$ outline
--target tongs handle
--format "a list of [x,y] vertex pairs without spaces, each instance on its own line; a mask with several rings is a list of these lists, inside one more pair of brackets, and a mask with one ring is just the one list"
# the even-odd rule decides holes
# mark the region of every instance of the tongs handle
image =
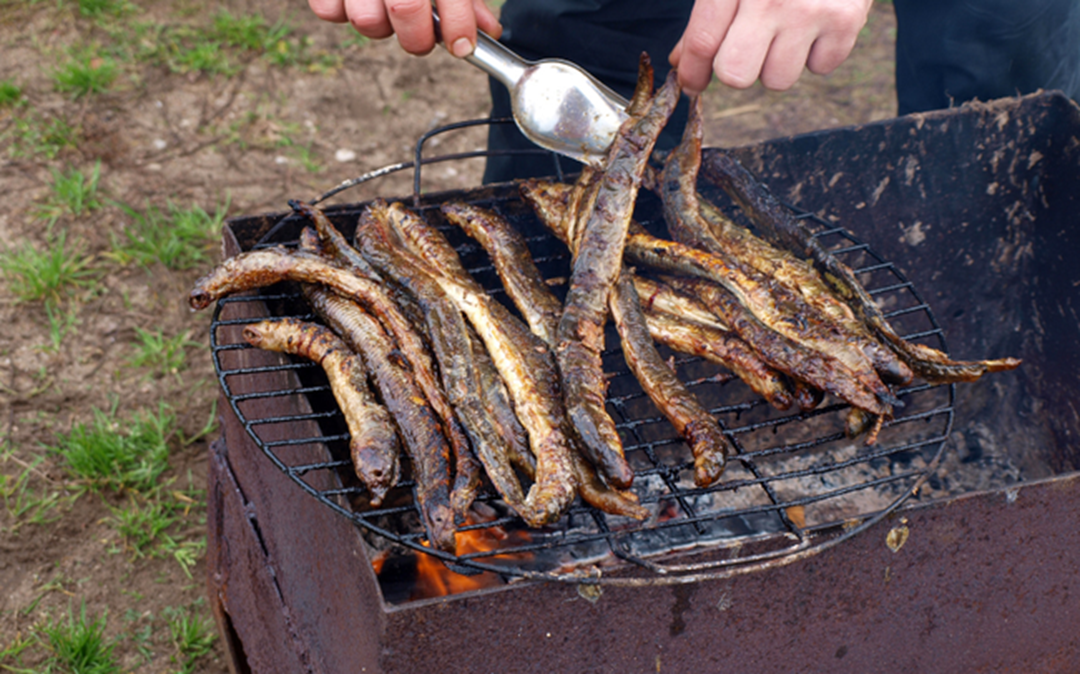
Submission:
[[[531,64],[487,34],[477,29],[477,40],[473,53],[463,59],[481,69],[511,90],[517,85],[526,70]],[[437,39],[446,46],[441,36],[440,18],[437,11],[433,6],[432,15]]]
[[[477,43],[472,54],[464,59],[484,71],[507,87],[515,123],[527,138],[541,147],[586,163],[595,164],[601,163],[626,116],[627,101],[576,64],[560,59],[525,60],[483,32],[477,30]],[[446,46],[441,36],[438,13],[433,9],[436,37]]]

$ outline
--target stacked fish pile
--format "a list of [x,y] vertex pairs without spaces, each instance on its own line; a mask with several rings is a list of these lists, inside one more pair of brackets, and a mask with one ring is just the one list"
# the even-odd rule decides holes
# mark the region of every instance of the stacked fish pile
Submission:
[[[695,484],[705,488],[720,478],[732,449],[722,429],[656,350],[656,343],[723,364],[778,409],[812,409],[828,393],[850,404],[849,434],[865,433],[870,444],[899,403],[891,388],[919,376],[930,382],[973,381],[984,373],[1017,367],[1018,359],[963,362],[898,337],[852,273],[826,251],[733,159],[717,162],[710,177],[723,186],[770,242],[732,222],[696,193],[701,157],[701,115],[696,101],[681,145],[668,154],[661,170],[650,165],[655,143],[680,94],[673,76],[654,94],[651,68],[643,58],[638,88],[628,108],[629,115],[602,168],[587,167],[574,185],[526,180],[520,190],[544,224],[571,249],[573,260],[565,301],[558,301],[540,275],[521,236],[496,214],[464,203],[444,203],[441,211],[487,251],[523,321],[494,299],[470,276],[443,235],[406,207],[377,200],[364,210],[351,245],[320,210],[297,201],[290,204],[310,221],[296,249],[277,247],[231,257],[197,283],[188,300],[198,310],[227,294],[287,281],[296,281],[323,324],[273,319],[245,327],[244,336],[254,346],[307,357],[321,364],[349,426],[352,463],[377,506],[400,476],[402,452],[408,460],[427,537],[439,549],[454,551],[456,523],[464,519],[485,480],[530,527],[556,522],[576,497],[605,512],[642,520],[650,516],[630,488],[634,477],[612,419],[605,410],[604,330],[609,318],[616,324],[626,362],[648,395],[686,441],[693,457]],[[631,219],[642,184],[660,192],[672,241],[653,237]]]

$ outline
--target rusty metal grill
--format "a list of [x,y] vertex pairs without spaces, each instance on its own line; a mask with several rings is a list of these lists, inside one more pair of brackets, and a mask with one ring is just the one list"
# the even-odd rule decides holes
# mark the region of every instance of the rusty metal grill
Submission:
[[[489,492],[479,498],[491,519],[461,526],[460,531],[487,529],[503,540],[496,550],[460,551],[457,556],[427,548],[407,473],[378,509],[366,506],[366,491],[353,474],[347,451],[348,433],[320,367],[282,356],[278,365],[245,368],[235,356],[249,347],[240,336],[243,325],[268,316],[314,319],[294,285],[282,284],[263,291],[224,299],[216,306],[210,331],[213,359],[224,395],[247,432],[269,459],[302,489],[364,530],[375,548],[385,550],[405,548],[436,556],[458,573],[497,572],[503,576],[591,583],[673,583],[740,574],[789,563],[847,540],[895,510],[929,478],[940,458],[953,424],[954,387],[917,384],[897,391],[903,405],[872,448],[843,436],[843,405],[830,398],[810,413],[778,412],[717,366],[696,358],[671,354],[680,376],[716,416],[738,451],[720,482],[704,490],[693,486],[690,452],[642,391],[623,361],[614,327],[609,329],[604,371],[610,375],[608,402],[636,475],[634,489],[655,515],[644,524],[608,515],[576,502],[558,524],[542,530],[529,530]],[[498,299],[507,299],[483,250],[442,220],[437,204],[454,197],[496,210],[525,234],[538,265],[548,279],[566,279],[570,260],[564,246],[545,232],[511,185],[421,196],[419,167],[426,163],[457,159],[465,155],[419,160],[423,142],[430,134],[418,142],[417,159],[370,173],[367,178],[416,167],[414,207],[449,237],[473,276]],[[945,350],[945,339],[931,311],[908,278],[852,234],[809,213],[799,214],[816,226],[818,240],[858,273],[900,334]],[[304,222],[290,213],[229,221],[243,249],[294,243]],[[636,216],[648,230],[665,233],[658,201],[643,192]],[[295,397],[302,412],[283,416],[260,416],[258,400],[283,396]],[[325,209],[335,225],[351,238],[363,203]],[[596,565],[623,562],[643,570],[618,579],[595,574]],[[730,548],[727,558],[698,565],[690,553],[707,545]],[[291,455],[298,446],[321,448],[325,461],[295,460]],[[334,488],[316,488],[307,477],[329,472]],[[722,194],[707,194],[739,219]]]

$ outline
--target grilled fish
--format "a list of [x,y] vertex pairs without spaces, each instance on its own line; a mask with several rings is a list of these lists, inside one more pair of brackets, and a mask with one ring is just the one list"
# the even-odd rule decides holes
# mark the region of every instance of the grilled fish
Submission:
[[[641,306],[629,276],[624,268],[625,284],[621,277],[610,297],[611,312],[620,333],[626,360],[645,390],[688,442],[696,459],[696,477],[700,487],[714,482],[722,472],[729,445],[718,424],[701,406],[696,399],[674,375],[656,351],[641,312]],[[482,209],[452,205],[442,209],[454,223],[471,219],[463,228],[485,227],[486,233],[475,237],[493,259],[509,295],[529,321],[531,330],[539,336],[552,335],[558,319],[557,311],[538,311],[537,308],[556,308],[560,306],[531,260],[520,262],[520,257],[528,254],[521,236],[504,220]]]
[[530,526],[540,526],[556,521],[576,495],[577,480],[571,456],[571,446],[563,428],[565,412],[557,391],[558,379],[548,348],[502,305],[493,299],[467,274],[450,244],[420,217],[398,204],[392,204],[386,208],[389,221],[402,243],[425,261],[446,293],[459,307],[479,334],[508,390],[518,417],[527,432],[537,465],[535,482],[528,492],[520,514]]
[[[755,391],[780,410],[787,410],[793,403],[792,393],[781,374],[761,361],[748,344],[732,334],[721,320],[698,300],[667,285],[634,274],[634,283],[646,309],[647,324],[654,339],[678,351],[700,356],[729,368]],[[524,181],[519,188],[523,196],[534,208],[541,222],[558,238],[569,246],[573,240],[566,228],[565,208],[570,201],[571,189],[568,185],[533,179]],[[630,233],[642,233],[643,229],[631,222]]]
[[774,282],[769,287],[778,301],[783,303],[786,311],[801,317],[805,328],[784,330],[787,324],[769,320],[759,312],[754,312],[760,319],[797,341],[829,353],[843,362],[862,378],[865,384],[891,402],[891,393],[871,370],[896,383],[906,384],[912,379],[912,372],[895,354],[875,339],[854,316],[850,308],[834,295],[811,265],[782,249],[774,247],[733,222],[707,201],[699,197],[696,186],[701,160],[702,119],[700,98],[695,98],[691,105],[688,120],[681,143],[668,156],[659,182],[665,217],[672,237],[677,241],[709,251],[723,258],[752,278],[755,274]]
[[678,292],[666,284],[634,273],[633,278],[635,288],[641,300],[643,308],[676,317],[683,322],[709,327],[724,332],[730,331],[722,321],[697,299]]
[[391,338],[374,318],[355,303],[323,287],[305,283],[305,296],[317,314],[364,359],[384,403],[390,412],[412,466],[418,502],[429,538],[438,549],[453,550],[455,546],[453,509],[450,499],[450,448],[443,433],[438,417],[416,384],[408,367],[403,363]]
[[591,460],[608,483],[618,488],[627,488],[632,483],[633,473],[625,459],[621,442],[613,422],[604,408],[605,385],[601,359],[604,343],[603,333],[608,311],[608,298],[621,270],[623,246],[644,169],[658,136],[678,100],[679,90],[676,79],[671,75],[638,118],[630,118],[620,130],[609,153],[603,174],[598,183],[596,198],[576,247],[568,291],[558,328],[555,350],[568,414]]
[[659,311],[646,309],[645,314],[648,329],[653,339],[678,352],[697,356],[726,367],[756,393],[761,396],[777,409],[782,411],[790,408],[795,400],[784,376],[776,369],[765,364],[753,348],[734,334],[707,326],[691,324]]
[[[451,495],[451,503],[457,516],[463,520],[481,485],[481,467],[471,449],[460,421],[442,388],[435,387],[424,392],[440,420],[455,457],[454,485]],[[357,250],[352,247],[321,210],[292,199],[290,205],[314,223],[322,247],[328,255],[339,260],[355,272],[378,283],[383,283],[383,279],[374,268]],[[438,329],[427,334],[439,365],[445,391],[452,395],[458,390],[451,385],[458,384],[455,374],[460,372],[451,361],[461,346],[452,342],[453,330],[440,328],[459,315],[453,307],[438,305],[437,299],[419,303],[430,325],[433,321]],[[400,307],[402,302],[399,296],[395,303]],[[394,278],[401,287],[401,279]]]
[[528,434],[517,417],[505,383],[502,379],[482,341],[473,328],[469,326],[470,338],[474,361],[480,382],[482,399],[503,442],[497,446],[506,449],[505,459],[500,459],[504,464],[516,466],[531,479],[535,479],[536,467],[536,459],[529,446]]
[[[553,341],[562,306],[551,292],[531,258],[521,259],[527,249],[523,238],[503,219],[490,212],[472,207],[465,209],[452,205],[443,209],[453,223],[463,219],[482,220],[482,225],[478,223],[466,223],[463,228],[482,226],[488,233],[472,237],[478,240],[494,261],[508,294],[525,317],[533,333],[542,339],[547,335]],[[604,512],[644,520],[650,513],[640,506],[636,497],[629,491],[613,489],[601,480],[593,467],[576,452],[571,452],[580,495],[584,501]],[[577,444],[578,440],[573,428],[568,425],[563,431]],[[532,473],[519,464],[531,477]]]
[[[764,325],[731,294],[719,285],[700,278],[665,278],[667,282],[680,290],[696,296],[707,304],[742,339],[753,346],[763,361],[774,368],[796,379],[804,381],[855,406],[875,414],[891,416],[893,410],[849,372],[843,363],[828,355],[805,347]],[[643,260],[653,259],[666,266],[669,261],[663,259],[663,253],[652,259],[652,253],[666,249],[643,247],[635,250]],[[674,265],[678,271],[687,271],[685,267]]]
[[399,474],[399,443],[389,411],[376,401],[368,386],[366,369],[358,356],[337,336],[322,326],[293,319],[267,321],[245,326],[243,336],[251,344],[259,348],[301,356],[319,364],[326,373],[333,394],[345,418],[350,435],[350,453],[356,472],[369,491],[372,505],[379,505],[388,490],[396,484]]
[[483,247],[491,259],[507,293],[512,299],[534,334],[550,346],[555,344],[555,334],[563,306],[550,290],[536,266],[523,238],[503,219],[494,212],[460,202],[441,205],[441,209],[450,222],[460,227]]
[[1010,358],[976,361],[956,361],[932,347],[908,341],[898,335],[858,280],[852,270],[823,248],[806,225],[797,219],[759,182],[734,158],[726,154],[716,154],[705,166],[705,175],[725,191],[743,210],[751,220],[770,240],[812,260],[825,279],[876,335],[880,338],[919,376],[931,383],[971,382],[980,378],[983,374],[1014,369],[1022,363],[1020,359]]
[[694,394],[687,389],[656,350],[630,274],[624,269],[612,293],[611,312],[620,335],[625,359],[641,386],[689,445],[694,459],[694,481],[698,487],[708,487],[722,475],[728,455],[735,452],[716,419],[703,408]]
[[[460,311],[425,268],[426,264],[410,252],[393,244],[388,226],[379,216],[383,209],[366,210],[361,216],[357,230],[356,242],[365,258],[386,277],[393,279],[412,294],[422,310],[446,391],[493,485],[507,504],[514,508],[520,507],[524,497],[520,484],[505,458],[508,450],[499,446],[504,442],[488,409],[484,404],[480,379],[473,356],[473,347],[468,327]],[[470,482],[466,487],[475,490],[479,483],[479,471],[475,470],[475,486]],[[455,503],[455,511],[462,515],[462,503]],[[462,475],[459,459],[458,478]]]

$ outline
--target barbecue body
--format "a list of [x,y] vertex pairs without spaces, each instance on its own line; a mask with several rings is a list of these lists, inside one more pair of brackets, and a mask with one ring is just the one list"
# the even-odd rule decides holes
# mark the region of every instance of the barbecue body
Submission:
[[[572,257],[565,301],[559,303],[541,276],[520,236],[495,213],[460,204],[445,204],[444,216],[484,246],[525,323],[483,289],[468,272],[449,241],[423,217],[397,203],[373,202],[360,219],[354,248],[319,209],[295,201],[291,205],[314,225],[295,251],[281,247],[243,253],[226,261],[197,283],[188,300],[198,310],[224,295],[284,281],[300,282],[311,305],[332,330],[287,321],[250,326],[245,334],[254,345],[309,357],[323,364],[353,435],[352,461],[377,505],[398,480],[397,437],[409,461],[415,495],[428,540],[441,550],[456,551],[456,531],[488,481],[503,504],[531,527],[544,527],[560,519],[577,496],[600,511],[640,520],[654,515],[629,488],[635,477],[615,424],[605,409],[604,330],[609,318],[615,323],[629,369],[686,443],[697,487],[716,483],[736,451],[716,419],[695,398],[656,349],[656,343],[724,365],[776,408],[810,411],[828,394],[852,406],[844,421],[851,435],[865,433],[870,445],[901,403],[892,387],[910,382],[914,373],[932,382],[966,380],[1020,364],[1014,359],[957,363],[936,350],[899,339],[848,269],[828,254],[738,164],[722,163],[721,183],[770,241],[763,240],[730,220],[696,192],[701,152],[700,102],[695,101],[686,135],[658,173],[648,167],[654,143],[679,95],[673,77],[653,96],[651,71],[646,62],[626,120],[603,168],[587,167],[573,186],[526,180],[520,190],[543,224],[567,245]],[[631,220],[639,189],[650,170],[673,241],[653,235]]]

